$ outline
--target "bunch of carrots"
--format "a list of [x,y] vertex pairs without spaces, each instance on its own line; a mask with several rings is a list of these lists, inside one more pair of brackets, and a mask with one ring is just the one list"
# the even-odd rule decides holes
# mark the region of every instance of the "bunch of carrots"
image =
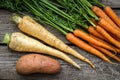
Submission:
[[[15,12],[21,13],[21,10],[25,10],[26,11],[32,15],[31,17],[35,19],[37,21],[44,24],[50,25],[50,26],[55,28],[65,35],[67,40],[71,42],[82,49],[88,52],[97,56],[107,62],[112,63],[114,63],[106,56],[108,56],[120,62],[120,58],[116,55],[119,53],[120,53],[120,20],[116,13],[112,10],[110,6],[106,6],[102,4],[97,0],[56,0],[56,3],[52,2],[52,0],[30,0],[32,1],[27,0],[23,0],[19,2],[19,0],[18,0],[16,5],[13,4],[11,8],[9,7],[5,7],[10,9],[13,11],[17,11]],[[23,28],[19,27],[22,31],[39,39],[41,39],[42,38],[38,36],[41,35],[36,33],[31,33],[32,29],[33,30],[35,31],[39,29],[34,26],[30,28],[25,27]],[[72,51],[68,52],[67,52],[84,61],[88,63],[93,67],[95,66],[87,59],[76,52],[70,53]],[[14,16],[13,19],[16,23],[20,23],[19,20],[20,22],[21,18],[17,16],[18,17]],[[29,24],[23,23],[27,21],[25,21],[21,23],[21,24],[25,26],[30,26]],[[8,2],[12,4],[12,1],[7,0],[10,1]],[[47,43],[50,41],[44,41]],[[53,47],[53,43],[49,45],[52,45]],[[62,50],[65,52],[66,52],[66,50]],[[30,21],[34,23],[34,22],[30,20]],[[39,32],[41,31],[40,29]],[[58,45],[60,44],[59,42]]]

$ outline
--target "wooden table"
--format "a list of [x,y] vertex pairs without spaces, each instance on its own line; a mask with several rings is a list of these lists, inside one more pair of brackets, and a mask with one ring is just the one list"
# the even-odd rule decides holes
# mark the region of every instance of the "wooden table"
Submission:
[[[7,10],[1,9],[0,10],[0,80],[2,79],[11,80],[120,80],[120,63],[116,64],[117,65],[107,63],[97,57],[92,55],[77,47],[70,43],[66,40],[64,35],[63,35],[59,32],[51,27],[47,26],[46,27],[49,31],[53,33],[57,36],[67,44],[71,47],[75,49],[75,50],[79,52],[84,56],[90,59],[95,64],[96,68],[96,70],[94,70],[86,63],[77,59],[70,55],[69,56],[79,64],[82,68],[83,69],[79,70],[75,68],[67,63],[61,60],[54,57],[53,58],[57,59],[61,64],[62,68],[61,72],[57,74],[53,75],[43,74],[34,74],[26,76],[18,74],[16,71],[15,67],[16,63],[19,58],[28,53],[22,53],[13,51],[9,49],[6,45],[2,43],[3,38],[5,33],[10,33],[14,32],[19,31],[16,24],[15,24],[10,20],[12,13]],[[116,12],[119,16],[120,10],[120,0],[103,0],[103,3],[107,5],[110,5]]]

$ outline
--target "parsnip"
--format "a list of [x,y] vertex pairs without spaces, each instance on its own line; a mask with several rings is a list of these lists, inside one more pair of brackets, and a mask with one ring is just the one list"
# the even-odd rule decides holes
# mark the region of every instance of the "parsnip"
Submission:
[[13,18],[12,16],[14,23],[15,21],[18,25],[19,29],[25,33],[26,33],[32,36],[37,38],[38,39],[43,41],[51,46],[52,46],[62,51],[70,54],[78,58],[79,59],[84,61],[88,63],[94,68],[95,68],[95,67],[92,62],[83,56],[81,55],[73,49],[71,48],[62,41],[52,34],[41,25],[39,24],[31,18],[29,16],[25,16],[22,18],[17,15],[13,15]]
[[[14,34],[13,32],[9,38],[9,35],[6,35],[4,39],[4,43],[8,43],[9,48],[11,48],[13,50],[23,52],[34,52],[46,54],[54,56],[64,60],[71,64],[79,69],[80,69],[80,66],[72,60],[72,59],[62,52],[55,49],[47,46],[40,42],[34,39],[23,34],[19,32],[14,32]],[[8,40],[9,39],[11,40]],[[8,42],[5,42],[6,41]]]

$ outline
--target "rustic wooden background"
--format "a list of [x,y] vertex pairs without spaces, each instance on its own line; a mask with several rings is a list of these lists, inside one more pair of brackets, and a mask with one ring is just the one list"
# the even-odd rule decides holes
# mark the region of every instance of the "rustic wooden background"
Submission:
[[[62,68],[62,69],[60,73],[54,75],[42,74],[34,74],[26,76],[18,74],[16,71],[15,67],[16,63],[19,58],[28,53],[22,53],[13,51],[8,48],[7,45],[3,44],[2,41],[5,33],[10,33],[14,32],[19,31],[16,24],[15,24],[10,20],[12,13],[7,10],[3,9],[0,9],[0,80],[2,79],[11,80],[120,80],[120,63],[115,64],[117,65],[107,63],[96,57],[75,46],[67,41],[64,36],[64,35],[61,34],[56,30],[51,27],[47,26],[46,27],[49,31],[53,33],[57,36],[67,44],[71,47],[75,49],[75,50],[79,52],[84,56],[90,59],[95,64],[96,68],[96,70],[94,70],[87,64],[86,63],[79,60],[75,58],[70,55],[69,56],[79,64],[82,68],[83,69],[79,70],[75,68],[67,63],[61,60],[54,57],[51,58],[57,59],[61,64]],[[120,16],[120,0],[103,0],[103,3],[107,5],[109,5],[114,9],[116,13]]]

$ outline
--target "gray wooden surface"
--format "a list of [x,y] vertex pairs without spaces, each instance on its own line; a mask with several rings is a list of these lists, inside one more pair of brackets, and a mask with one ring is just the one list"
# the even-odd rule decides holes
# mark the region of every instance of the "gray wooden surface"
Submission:
[[[34,74],[26,76],[18,74],[16,71],[15,66],[18,59],[22,56],[29,53],[24,53],[16,52],[11,50],[5,45],[2,42],[4,34],[8,32],[9,33],[10,33],[14,32],[19,31],[16,25],[10,20],[12,13],[7,10],[1,9],[0,10],[0,80],[2,79],[11,80],[120,80],[120,63],[115,64],[111,64],[107,63],[100,59],[95,56],[92,55],[79,48],[68,42],[65,38],[65,36],[60,33],[56,30],[51,27],[47,26],[46,27],[50,32],[55,34],[57,36],[67,44],[71,47],[73,48],[84,56],[88,58],[95,64],[96,68],[96,70],[93,70],[89,65],[84,62],[77,59],[70,55],[69,56],[79,64],[82,68],[83,69],[79,70],[75,68],[67,63],[61,60],[54,57],[51,58],[57,59],[60,62],[62,69],[60,73],[54,75],[42,74]],[[112,7],[120,17],[120,0],[104,0],[103,3],[108,5],[112,6]],[[120,56],[119,54],[118,56]]]

